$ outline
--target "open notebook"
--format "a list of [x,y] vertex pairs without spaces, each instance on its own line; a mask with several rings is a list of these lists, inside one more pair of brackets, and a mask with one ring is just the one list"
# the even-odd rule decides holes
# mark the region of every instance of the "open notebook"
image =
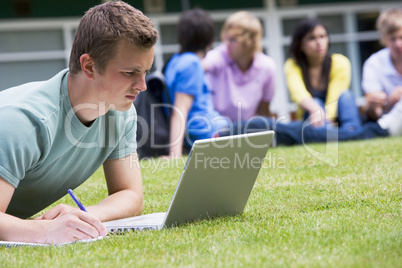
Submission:
[[32,243],[20,242],[4,241],[0,241],[0,246],[7,247],[29,246],[34,246],[32,247],[41,246],[61,246],[69,244],[80,243],[86,243],[96,241],[102,239],[103,239],[102,235],[97,238],[83,240],[79,240],[72,242],[63,243],[57,244],[48,244]]

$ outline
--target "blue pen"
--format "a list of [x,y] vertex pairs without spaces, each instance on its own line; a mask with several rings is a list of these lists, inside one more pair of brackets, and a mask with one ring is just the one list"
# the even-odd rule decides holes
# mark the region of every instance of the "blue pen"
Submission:
[[69,193],[73,200],[79,208],[83,211],[87,212],[86,208],[84,206],[77,197],[74,192],[70,189],[68,189],[68,193]]

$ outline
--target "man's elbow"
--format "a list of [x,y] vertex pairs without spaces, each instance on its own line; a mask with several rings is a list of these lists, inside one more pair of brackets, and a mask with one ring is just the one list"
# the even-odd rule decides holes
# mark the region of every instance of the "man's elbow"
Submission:
[[141,193],[135,192],[133,190],[132,195],[132,205],[133,203],[132,210],[132,214],[135,216],[139,215],[142,213],[144,205],[144,201],[142,191]]
[[138,215],[142,214],[144,205],[143,197],[142,194],[139,198],[138,196],[139,201],[138,199],[138,210],[137,215]]

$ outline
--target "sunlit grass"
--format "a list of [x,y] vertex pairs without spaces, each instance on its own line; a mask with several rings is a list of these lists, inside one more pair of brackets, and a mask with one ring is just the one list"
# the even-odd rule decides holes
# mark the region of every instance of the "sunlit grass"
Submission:
[[[402,138],[389,138],[365,141],[340,143],[337,152],[332,145],[329,149],[323,144],[310,145],[309,149],[303,146],[272,148],[268,154],[243,214],[233,217],[218,218],[210,221],[201,221],[170,229],[155,231],[132,232],[125,235],[115,235],[93,243],[41,248],[0,248],[0,267],[127,267],[131,266],[168,267],[184,266],[189,267],[265,267],[269,266],[324,267],[402,267]],[[172,161],[158,159],[141,161],[145,200],[144,213],[153,213],[167,210],[185,162],[185,158]],[[108,195],[101,168],[83,185],[75,191],[84,204],[95,204]],[[330,165],[311,155],[310,149],[320,152],[330,151],[337,154],[336,165]],[[68,196],[59,201],[74,205]]]

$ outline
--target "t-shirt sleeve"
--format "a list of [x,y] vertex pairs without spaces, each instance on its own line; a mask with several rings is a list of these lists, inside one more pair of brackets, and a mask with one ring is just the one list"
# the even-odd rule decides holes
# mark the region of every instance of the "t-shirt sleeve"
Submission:
[[381,70],[378,70],[378,65],[380,65],[377,61],[376,63],[375,57],[371,56],[373,57],[368,58],[364,64],[363,66],[362,75],[362,90],[366,93],[382,91],[382,88],[381,83],[379,79],[379,72],[381,75]]
[[195,60],[191,60],[186,62],[182,65],[180,70],[177,75],[175,84],[176,86],[174,90],[175,93],[182,93],[190,95],[195,96],[199,95],[202,91],[203,87],[204,75],[204,71],[201,64]]
[[125,116],[118,117],[125,120],[120,120],[117,124],[117,128],[120,128],[120,131],[123,129],[123,134],[116,147],[111,153],[108,157],[109,160],[114,159],[118,159],[126,157],[130,155],[136,151],[137,147],[136,135],[137,125],[137,115],[134,106],[132,106]]
[[20,181],[24,178],[27,170],[34,169],[37,165],[39,163],[43,148],[44,148],[48,139],[48,135],[44,125],[40,124],[36,120],[34,115],[25,109],[9,106],[11,107],[2,107],[0,114],[0,171],[0,176],[16,188],[19,185]]

